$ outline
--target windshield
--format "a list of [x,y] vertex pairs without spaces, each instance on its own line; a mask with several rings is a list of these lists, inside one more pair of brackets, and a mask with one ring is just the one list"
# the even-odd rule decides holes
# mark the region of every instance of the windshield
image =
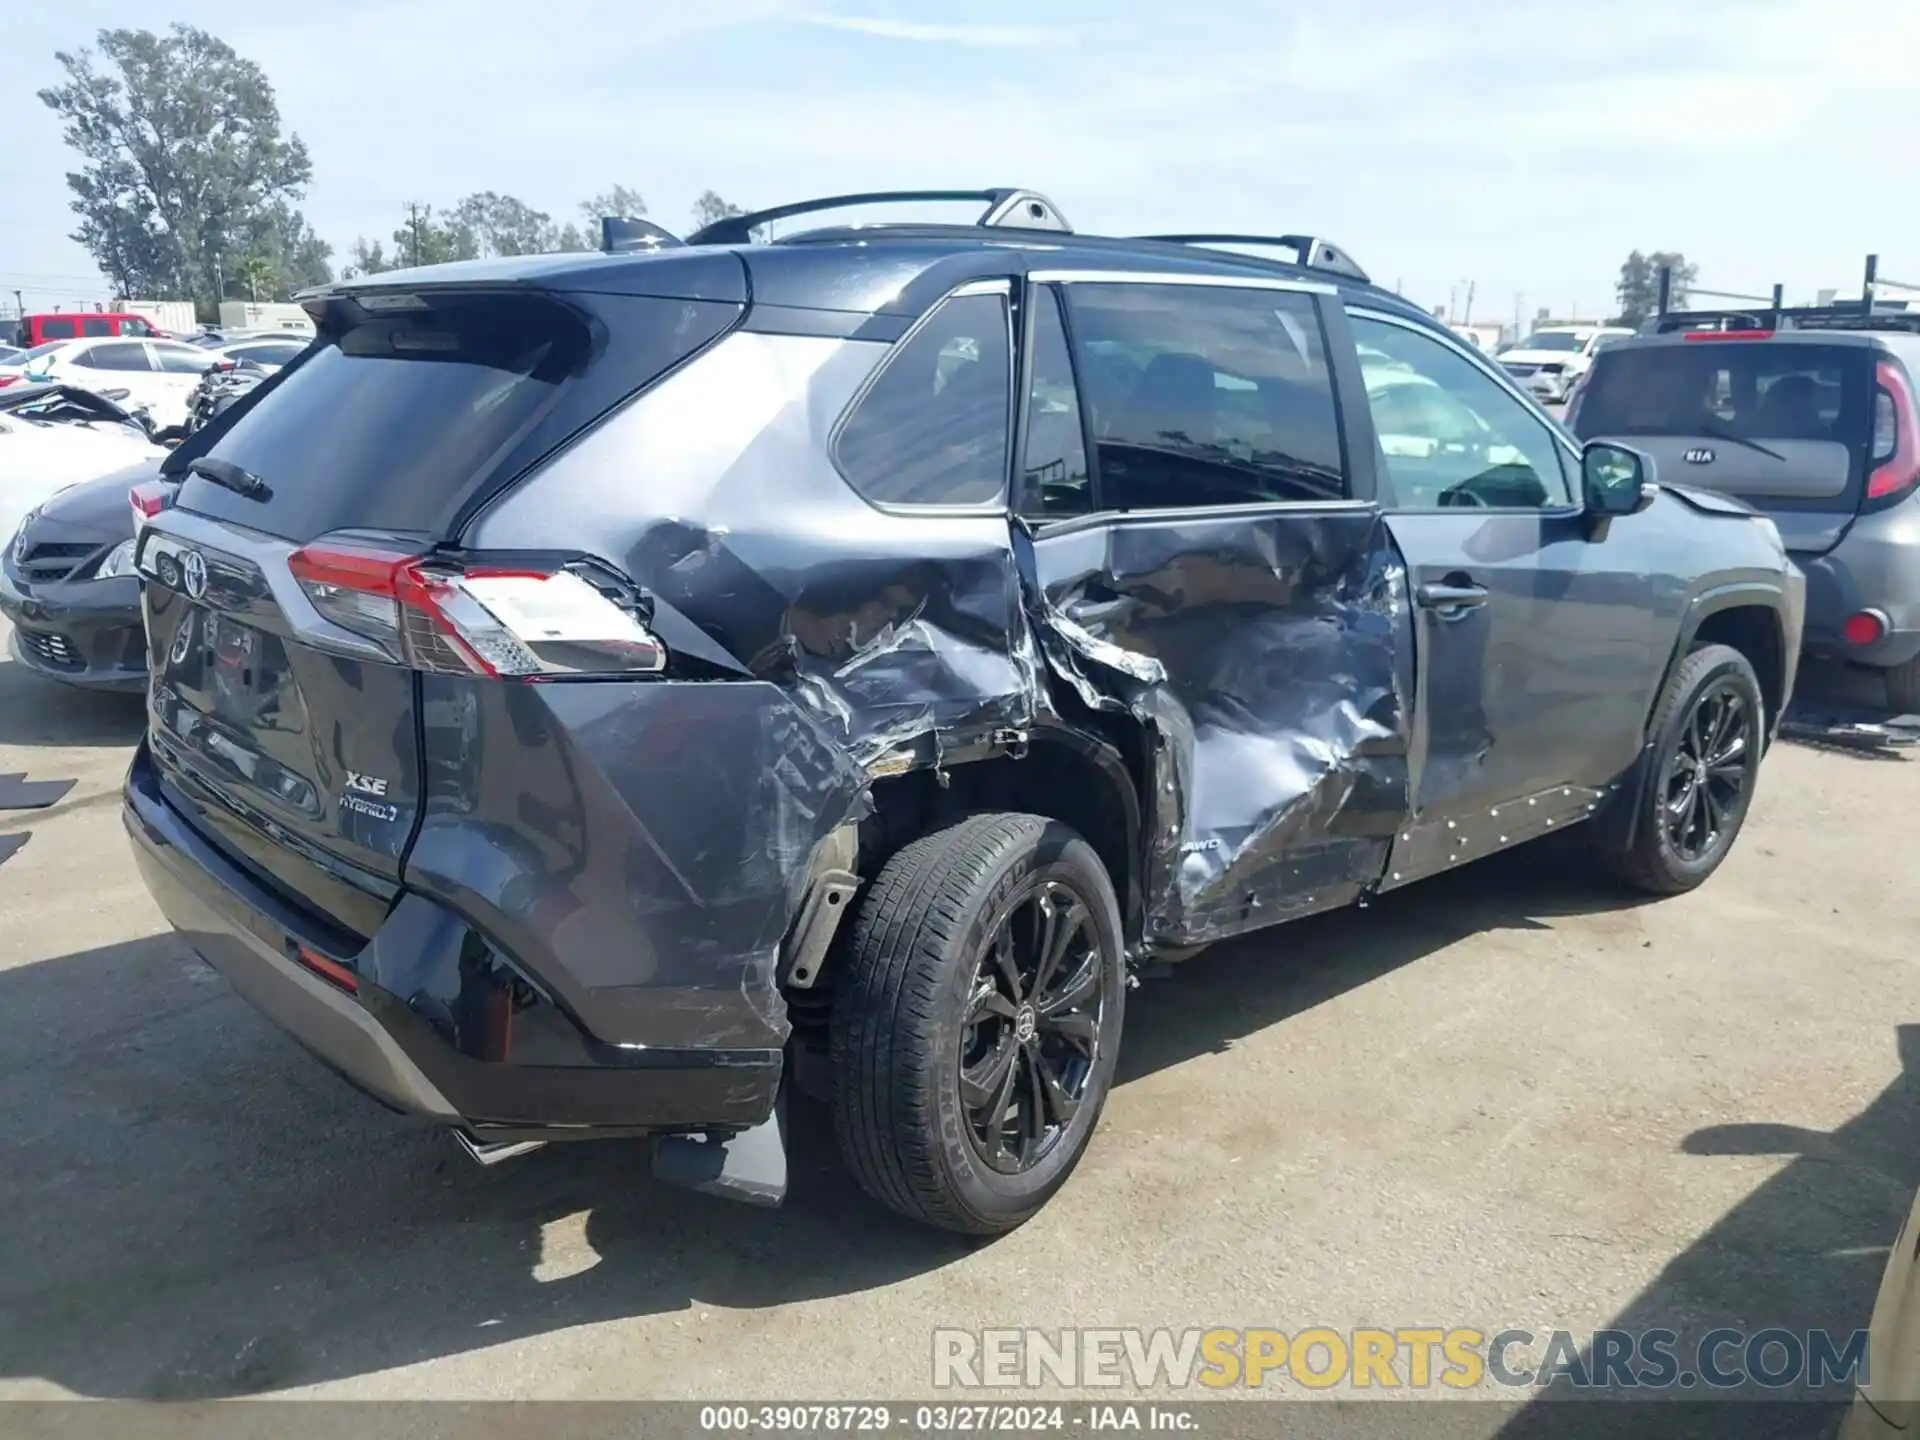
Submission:
[[25,363],[30,363],[41,358],[50,356],[62,350],[72,343],[70,340],[58,340],[39,345],[25,352],[23,359]]
[[1582,349],[1585,343],[1585,337],[1570,331],[1541,331],[1530,335],[1511,348],[1515,350],[1530,351],[1576,352]]

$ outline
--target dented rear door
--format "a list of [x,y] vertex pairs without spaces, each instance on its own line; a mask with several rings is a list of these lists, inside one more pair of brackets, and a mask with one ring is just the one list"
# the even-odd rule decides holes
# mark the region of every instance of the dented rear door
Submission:
[[1146,939],[1162,946],[1196,944],[1350,901],[1378,880],[1407,803],[1408,696],[1412,673],[1412,637],[1401,561],[1379,509],[1350,493],[1315,287],[1262,279],[1221,285],[1151,284],[1092,274],[1059,277],[1065,316],[1044,289],[1036,297],[1019,506],[1030,531],[1036,627],[1055,680],[1085,705],[1127,716],[1146,730],[1148,761]]

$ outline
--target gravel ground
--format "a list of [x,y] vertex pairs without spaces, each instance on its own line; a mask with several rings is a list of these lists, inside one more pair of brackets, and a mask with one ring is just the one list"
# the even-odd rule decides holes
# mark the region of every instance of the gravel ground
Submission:
[[1767,763],[1757,807],[1733,859],[1701,892],[1656,904],[1631,900],[1590,879],[1576,849],[1516,852],[1353,910],[1220,947],[1133,994],[1120,1083],[1088,1158],[1055,1204],[1019,1233],[980,1247],[914,1229],[869,1205],[837,1167],[819,1114],[799,1108],[795,1192],[782,1211],[756,1211],[654,1186],[634,1144],[555,1147],[490,1170],[350,1091],[261,1020],[166,932],[127,855],[114,793],[140,720],[136,702],[67,693],[0,663],[0,771],[79,780],[61,805],[0,823],[32,838],[0,871],[0,1156],[0,1397],[215,1397],[275,1393],[364,1398],[893,1397],[929,1394],[934,1326],[1528,1326],[1861,1326],[1920,1168],[1919,892],[1910,880],[1920,765],[1781,745]]

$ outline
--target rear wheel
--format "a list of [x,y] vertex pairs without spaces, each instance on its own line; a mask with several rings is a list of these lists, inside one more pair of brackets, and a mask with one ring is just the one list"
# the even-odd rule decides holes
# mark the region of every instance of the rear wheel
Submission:
[[1690,653],[1672,676],[1655,716],[1653,749],[1629,848],[1613,860],[1622,878],[1655,894],[1676,894],[1699,886],[1728,855],[1749,808],[1766,732],[1765,708],[1757,678],[1746,656],[1726,645],[1706,645]]
[[1920,713],[1920,656],[1901,665],[1888,668],[1884,672],[1888,701],[1892,709],[1902,714]]
[[868,1193],[909,1218],[966,1234],[1000,1234],[1031,1218],[1063,1183],[1083,1154],[1111,1084],[1124,1013],[1124,962],[1118,907],[1109,877],[1091,847],[1068,827],[1035,815],[995,814],[971,817],[914,841],[890,860],[869,889],[840,960],[831,1029],[835,1127],[850,1167]]

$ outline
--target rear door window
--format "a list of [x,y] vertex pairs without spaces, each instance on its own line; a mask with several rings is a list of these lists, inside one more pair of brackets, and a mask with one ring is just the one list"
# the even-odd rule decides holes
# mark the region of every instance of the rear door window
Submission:
[[883,368],[844,420],[835,444],[836,461],[849,483],[868,500],[881,505],[982,505],[1001,498],[1006,481],[1011,385],[1011,350],[1006,297],[1002,294],[976,293],[949,297],[882,362]]
[[42,341],[79,338],[78,323],[71,317],[54,317],[39,321],[39,330]]
[[82,320],[80,328],[82,337],[108,336],[116,333],[113,321],[104,317],[89,317]]
[[88,368],[124,372],[150,372],[153,368],[144,344],[137,341],[94,345],[74,357],[74,364]]
[[1079,395],[1056,291],[1044,287],[1036,293],[1033,309],[1033,363],[1029,389],[1020,509],[1026,518],[1041,521],[1088,513],[1093,507]]
[[1251,287],[1088,283],[1067,287],[1081,393],[1089,412],[1095,441],[1101,507],[1134,510],[1338,499],[1347,494],[1331,380],[1319,318],[1310,295]]

